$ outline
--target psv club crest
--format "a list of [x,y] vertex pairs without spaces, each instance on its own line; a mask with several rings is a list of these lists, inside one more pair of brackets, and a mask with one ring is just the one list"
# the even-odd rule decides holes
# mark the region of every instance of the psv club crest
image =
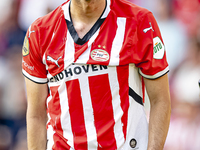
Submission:
[[96,61],[102,61],[100,62],[105,61],[109,60],[109,54],[104,50],[100,49],[96,49],[92,51],[91,54],[91,58]]

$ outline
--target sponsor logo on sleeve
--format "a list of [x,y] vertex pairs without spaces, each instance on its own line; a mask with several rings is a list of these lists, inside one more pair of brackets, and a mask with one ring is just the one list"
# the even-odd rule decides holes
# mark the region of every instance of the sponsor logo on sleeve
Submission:
[[23,56],[27,56],[29,53],[29,41],[27,37],[28,36],[25,36],[24,43],[23,42],[22,52]]
[[27,68],[32,71],[34,70],[34,66],[31,66],[23,60],[22,61],[23,66]]
[[165,46],[164,45],[159,37],[155,37],[153,40],[153,58],[156,59],[162,59],[164,55],[165,50]]

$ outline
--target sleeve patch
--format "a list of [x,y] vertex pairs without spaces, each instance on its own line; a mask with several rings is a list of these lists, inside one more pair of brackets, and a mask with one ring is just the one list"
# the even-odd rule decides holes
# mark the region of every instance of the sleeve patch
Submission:
[[25,56],[29,55],[29,41],[26,35],[24,41],[22,51],[23,56]]
[[159,37],[155,37],[154,39],[153,37],[153,58],[156,59],[162,59],[164,55],[165,49],[165,47],[163,43]]

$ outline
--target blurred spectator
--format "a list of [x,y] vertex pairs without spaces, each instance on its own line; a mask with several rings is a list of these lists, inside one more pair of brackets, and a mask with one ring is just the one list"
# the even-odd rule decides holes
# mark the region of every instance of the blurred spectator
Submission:
[[189,44],[187,53],[186,57],[177,69],[173,78],[171,89],[172,107],[172,117],[169,132],[167,139],[166,146],[166,150],[173,150],[171,149],[180,150],[200,150],[200,143],[199,145],[200,138],[200,104],[199,89],[198,82],[200,75],[200,43],[195,39],[191,39]]
[[200,44],[200,10],[199,10],[197,19],[196,20],[195,29],[194,27],[195,33],[194,31],[194,36]]
[[168,136],[166,141],[164,150],[199,150],[200,148],[200,143],[199,145],[200,137],[200,105],[198,104],[194,104],[186,102],[180,101],[178,101],[175,106],[176,112],[172,112],[175,113],[177,113],[172,115],[170,125]]
[[12,135],[10,130],[7,126],[3,125],[0,124],[0,150],[9,150],[10,148],[10,146],[12,142]]
[[10,131],[11,135],[11,142],[10,147],[11,149],[14,145],[16,140],[16,136],[21,127],[25,127],[26,123],[25,121],[26,111],[26,100],[24,88],[24,80],[21,71],[21,45],[16,45],[9,49],[8,49],[7,53],[3,56],[5,57],[4,66],[6,69],[2,71],[6,73],[1,76],[3,76],[0,80],[0,86],[2,90],[0,102],[0,125],[7,126]]
[[[15,139],[17,134],[21,127],[25,126],[26,102],[25,93],[23,84],[24,80],[21,71],[21,51],[23,40],[25,36],[25,32],[19,27],[18,22],[18,15],[20,0],[10,0],[6,1],[0,1],[0,5],[2,9],[1,11],[5,11],[6,18],[2,16],[3,19],[0,19],[0,66],[1,70],[0,75],[0,136],[0,149],[4,150],[8,150],[12,149],[15,143]],[[4,12],[1,13],[4,14]]]
[[197,21],[200,21],[198,20],[199,16],[200,6],[200,1],[198,0],[174,0],[174,13],[177,18],[182,21],[182,24],[186,26],[188,33],[190,36],[195,34],[196,32],[195,26]]
[[200,102],[199,95],[199,89],[198,82],[200,75],[200,43],[196,40],[198,39],[191,39],[189,45],[188,44],[188,49],[186,57],[182,63],[181,63],[177,69],[173,78],[172,90],[173,98],[183,101],[187,102],[192,103]]
[[2,20],[0,26],[0,55],[4,55],[8,48],[13,46],[14,45],[21,45],[25,36],[25,31],[24,31],[19,27],[18,22],[18,14],[20,2],[20,0],[9,0],[9,3],[6,4],[9,5],[5,8],[8,8],[9,12],[5,19]]
[[142,6],[143,6],[142,1],[143,0],[126,0],[137,5]]
[[8,17],[11,11],[11,6],[10,8],[12,1],[13,0],[1,0],[0,3],[0,14],[4,14],[1,16],[0,23],[1,26],[2,22],[4,22]]
[[21,128],[18,133],[16,137],[16,143],[13,149],[14,150],[27,150],[27,135],[26,128]]
[[54,9],[60,5],[67,0],[22,0],[19,13],[19,23],[20,27],[24,30],[27,30],[30,25],[38,18],[45,15],[50,11]]
[[12,0],[1,0],[0,3],[0,14],[4,14],[5,15],[1,15],[0,24],[0,55],[5,51],[6,47],[5,39],[2,34],[3,29],[2,28],[5,21],[6,23],[7,18],[10,16],[11,8],[11,4]]

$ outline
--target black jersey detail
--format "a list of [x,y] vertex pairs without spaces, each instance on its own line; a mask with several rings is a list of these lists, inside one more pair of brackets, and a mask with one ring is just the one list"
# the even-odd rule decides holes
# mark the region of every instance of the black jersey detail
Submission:
[[65,19],[67,24],[67,27],[73,39],[76,44],[81,45],[85,44],[94,34],[100,27],[102,25],[106,18],[101,18],[105,11],[107,6],[107,2],[106,0],[106,5],[104,10],[100,17],[99,18],[93,26],[86,35],[82,38],[79,37],[73,25],[72,19],[71,18],[70,7],[71,1],[69,5],[69,10],[70,20]]
[[139,96],[133,89],[129,87],[129,95],[138,103],[142,105],[143,105],[143,102],[142,97]]
[[103,19],[99,19],[89,31],[82,39],[80,38],[79,37],[75,29],[74,28],[73,23],[67,20],[66,21],[68,29],[73,39],[76,44],[81,45],[85,44],[94,34],[99,28],[102,24],[104,22],[105,18]]

